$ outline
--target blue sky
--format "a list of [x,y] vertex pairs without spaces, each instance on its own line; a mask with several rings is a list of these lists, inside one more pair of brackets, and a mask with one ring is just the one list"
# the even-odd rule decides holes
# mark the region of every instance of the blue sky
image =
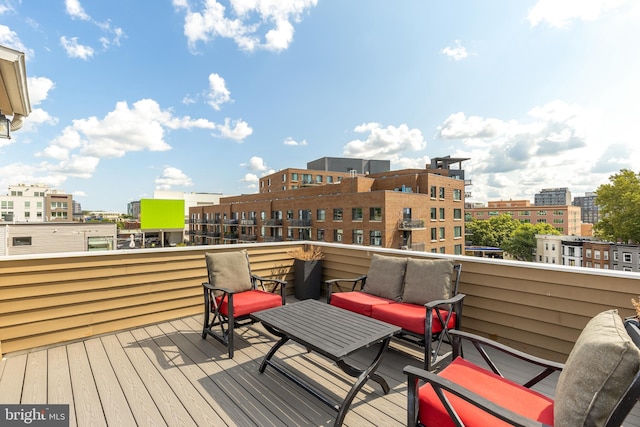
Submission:
[[435,156],[470,157],[462,166],[473,183],[471,202],[505,199],[530,199],[543,188],[568,187],[574,196],[594,190],[622,167],[640,171],[640,51],[640,2],[633,0],[442,1],[214,0],[133,1],[121,0],[0,0],[0,44],[26,53],[29,92],[33,110],[22,129],[0,143],[0,192],[17,183],[43,183],[72,194],[84,209],[126,211],[127,202],[152,197],[155,189],[234,194],[256,193],[258,177],[289,167],[305,168],[307,162],[324,156],[389,159],[393,169],[424,166]]

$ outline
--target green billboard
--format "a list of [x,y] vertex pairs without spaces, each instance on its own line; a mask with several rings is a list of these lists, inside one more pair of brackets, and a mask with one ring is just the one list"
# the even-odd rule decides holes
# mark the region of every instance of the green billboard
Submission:
[[142,230],[156,230],[179,229],[184,229],[185,225],[185,213],[184,200],[140,199],[140,221]]

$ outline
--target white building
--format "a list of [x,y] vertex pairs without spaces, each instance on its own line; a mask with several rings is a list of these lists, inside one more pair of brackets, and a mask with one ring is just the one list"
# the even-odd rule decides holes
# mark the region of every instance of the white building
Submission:
[[46,217],[45,206],[45,197],[51,190],[47,185],[41,184],[28,185],[24,184],[10,185],[6,195],[0,195],[0,208],[1,220],[7,222],[44,222]]
[[63,222],[36,222],[32,223],[0,224],[0,256],[70,252],[78,252],[115,249],[115,245],[117,234],[117,227],[115,223],[85,223]]

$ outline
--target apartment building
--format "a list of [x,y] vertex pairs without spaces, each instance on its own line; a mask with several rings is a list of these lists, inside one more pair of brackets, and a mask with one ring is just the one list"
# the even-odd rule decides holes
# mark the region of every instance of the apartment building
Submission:
[[595,241],[586,241],[584,244],[584,258],[583,265],[588,268],[607,269],[611,268],[610,254],[614,246],[615,245],[609,242]]
[[572,200],[571,193],[568,188],[564,187],[565,188],[553,188],[543,189],[538,193],[534,195],[534,202],[535,206],[548,206],[571,205]]
[[542,223],[547,223],[551,225],[564,235],[570,235],[581,236],[581,208],[578,206],[566,205],[532,206],[528,200],[510,200],[508,201],[489,201],[486,207],[473,206],[468,208],[465,213],[466,219],[474,218],[480,220],[487,220],[494,216],[506,214],[523,223],[529,223],[533,224]]
[[221,198],[218,205],[193,207],[189,209],[189,230],[190,242],[197,245],[288,240],[304,240],[420,250],[439,253],[460,254],[464,253],[464,180],[450,177],[447,168],[437,169],[409,169],[367,174],[305,169],[286,169],[260,179],[260,193],[256,194]]
[[596,224],[599,220],[599,208],[596,202],[596,197],[595,193],[591,192],[587,192],[584,196],[580,196],[574,197],[572,204],[575,206],[580,206],[582,210],[581,213],[581,219],[583,223]]
[[8,194],[0,196],[0,210],[1,220],[5,222],[27,222],[70,221],[74,218],[73,211],[73,203],[72,196],[53,189],[45,185],[41,184],[25,185],[27,184],[9,185]]

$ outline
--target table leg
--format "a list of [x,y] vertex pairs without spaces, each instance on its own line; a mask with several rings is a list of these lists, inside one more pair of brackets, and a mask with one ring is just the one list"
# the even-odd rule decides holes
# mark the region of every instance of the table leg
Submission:
[[287,336],[281,335],[281,337],[279,341],[273,346],[265,356],[259,368],[259,373],[263,373],[266,367],[270,360],[280,347],[286,343],[289,339]]
[[334,426],[341,426],[352,401],[369,378],[380,384],[386,395],[390,389],[385,379],[374,373],[382,362],[382,358],[390,342],[390,337],[382,341],[379,351],[376,356],[368,368],[364,370],[356,368],[348,364],[344,360],[340,360],[336,363],[343,371],[349,375],[359,377],[348,393],[341,405],[335,420]]

